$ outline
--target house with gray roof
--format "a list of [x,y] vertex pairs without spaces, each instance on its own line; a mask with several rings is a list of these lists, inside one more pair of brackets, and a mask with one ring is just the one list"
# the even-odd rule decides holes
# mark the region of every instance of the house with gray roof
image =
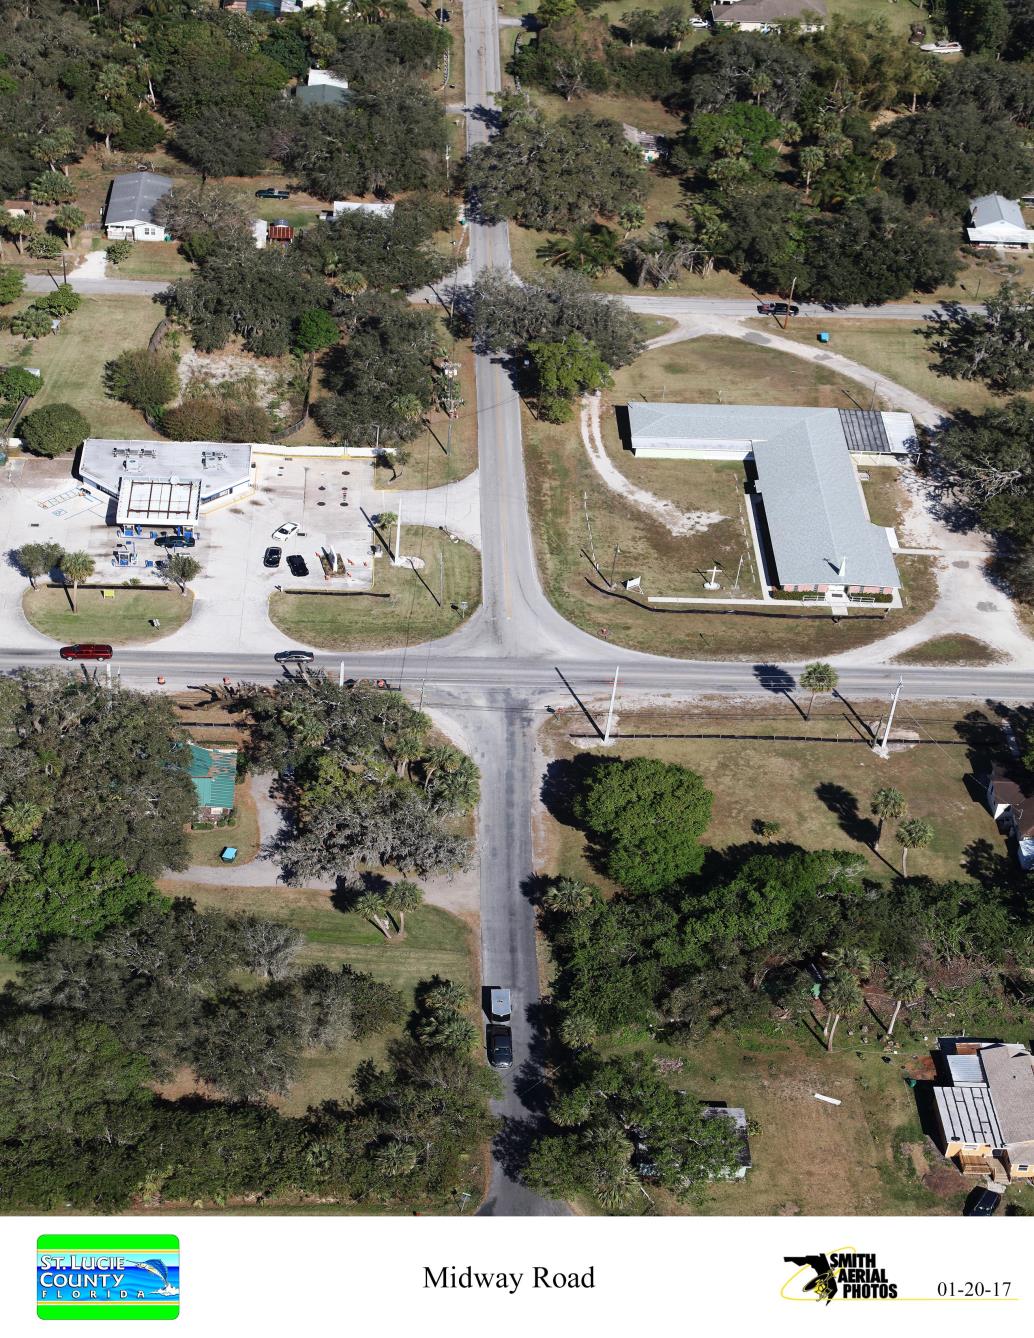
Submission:
[[104,218],[106,234],[110,240],[160,241],[167,239],[165,226],[155,222],[153,216],[154,206],[174,185],[171,177],[149,172],[137,172],[116,176],[111,182]]
[[715,0],[711,12],[712,23],[717,27],[731,27],[743,31],[767,32],[778,29],[786,22],[796,22],[802,32],[815,32],[824,29],[827,11],[824,0]]
[[1023,1044],[965,1038],[940,1038],[935,1058],[939,1076],[933,1090],[938,1139],[945,1156],[954,1161],[963,1173],[987,1175],[999,1183],[1034,1179],[1034,1059]]
[[327,71],[311,67],[308,71],[306,84],[297,86],[294,91],[294,99],[300,106],[309,107],[329,105],[334,106],[343,106],[348,104],[353,95],[349,89],[347,80]]
[[738,461],[752,465],[754,517],[766,563],[768,584],[789,593],[819,593],[832,603],[853,596],[893,596],[901,585],[887,531],[871,523],[854,462],[891,463],[909,453],[915,443],[915,428],[910,414],[793,406],[646,403],[627,405],[627,443],[636,457]]
[[971,244],[984,246],[1029,247],[1034,240],[1034,231],[1028,229],[1018,202],[997,194],[990,194],[970,200],[970,224],[966,229],[967,237]]

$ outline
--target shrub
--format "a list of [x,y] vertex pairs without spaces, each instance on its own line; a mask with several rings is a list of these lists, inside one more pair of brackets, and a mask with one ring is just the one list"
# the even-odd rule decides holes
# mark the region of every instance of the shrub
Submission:
[[13,333],[20,335],[26,339],[34,339],[48,334],[51,330],[52,318],[49,313],[34,305],[11,318],[10,327]]
[[117,266],[129,257],[133,249],[133,241],[125,240],[118,240],[112,242],[106,249],[105,253],[109,263]]
[[175,360],[168,352],[161,350],[152,351],[146,348],[125,351],[105,366],[105,383],[108,394],[145,413],[154,414],[176,397],[180,388]]
[[67,283],[63,283],[57,288],[39,297],[33,301],[32,306],[37,309],[42,310],[53,316],[61,316],[75,311],[82,305],[83,297]]
[[50,457],[61,455],[78,448],[90,433],[90,425],[80,412],[68,404],[58,403],[44,406],[27,415],[19,424],[19,434],[26,449],[33,454]]
[[175,440],[200,441],[260,441],[268,439],[275,429],[271,416],[261,405],[253,403],[238,403],[225,400],[214,394],[192,396],[162,414],[162,428],[166,435]]
[[64,248],[59,238],[49,233],[40,233],[29,238],[26,244],[26,250],[31,257],[39,259],[53,259],[58,257]]

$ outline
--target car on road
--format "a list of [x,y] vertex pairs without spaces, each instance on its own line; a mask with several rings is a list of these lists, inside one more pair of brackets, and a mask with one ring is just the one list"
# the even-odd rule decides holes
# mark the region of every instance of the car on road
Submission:
[[196,546],[196,538],[192,535],[160,535],[155,540],[156,545],[169,549],[192,548]]
[[759,303],[757,308],[759,315],[785,315],[798,316],[800,309],[798,305],[780,301]]
[[510,1026],[500,1026],[492,1025],[487,1028],[487,1054],[489,1062],[495,1068],[511,1068],[513,1064],[512,1032]]
[[313,652],[305,650],[293,649],[277,652],[274,656],[275,661],[282,664],[289,663],[303,663],[312,662],[315,658]]
[[292,575],[296,577],[306,577],[309,573],[309,569],[303,557],[298,554],[290,554],[287,559],[287,565]]
[[263,565],[267,568],[275,568],[279,567],[282,556],[282,548],[275,546],[270,546],[266,548],[263,557]]
[[995,1214],[1004,1196],[1001,1191],[984,1188],[973,1191],[967,1200],[963,1209],[963,1216],[990,1216]]
[[511,1015],[511,991],[506,988],[493,987],[489,991],[489,1016],[495,1022],[509,1022]]
[[59,652],[61,659],[78,661],[93,660],[110,660],[113,655],[113,649],[111,645],[96,643],[80,643],[61,647]]
[[255,198],[279,200],[285,200],[290,198],[290,190],[273,188],[263,188],[255,191]]
[[690,18],[690,26],[696,29],[706,29],[710,26],[707,20],[698,15],[696,15]]
[[291,522],[280,525],[271,536],[274,540],[285,540],[292,536],[299,528],[298,524]]

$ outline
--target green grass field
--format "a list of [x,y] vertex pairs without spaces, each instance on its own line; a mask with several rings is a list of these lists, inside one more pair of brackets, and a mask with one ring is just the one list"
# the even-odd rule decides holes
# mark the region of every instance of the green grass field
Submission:
[[[117,265],[108,264],[107,272],[109,277],[125,279],[175,280],[188,277],[193,271],[193,267],[181,253],[176,242],[134,242],[129,256]],[[93,244],[93,250],[105,250],[110,244],[106,238],[96,238]]]
[[228,846],[235,846],[238,851],[234,864],[239,865],[247,863],[254,859],[259,851],[261,843],[257,812],[250,788],[250,782],[246,779],[237,783],[235,799],[235,820],[234,824],[207,830],[191,830],[188,834],[189,861],[191,865],[222,866],[221,853]]
[[894,658],[894,663],[926,665],[958,665],[983,666],[1000,662],[1002,655],[979,639],[963,634],[958,634],[931,639],[913,647]]
[[[818,698],[810,721],[804,720],[809,694],[800,692],[800,712],[783,695],[773,695],[770,704],[731,709],[715,700],[691,704],[676,715],[663,710],[620,713],[615,756],[645,756],[689,766],[700,774],[715,796],[712,821],[704,839],[709,846],[723,848],[757,840],[751,829],[756,819],[780,823],[779,839],[810,849],[846,849],[866,856],[874,874],[890,878],[899,867],[901,852],[891,830],[884,833],[879,853],[872,850],[876,824],[869,813],[870,794],[879,786],[892,786],[905,794],[910,816],[927,818],[935,830],[931,846],[910,856],[909,872],[945,879],[963,877],[964,850],[976,841],[988,841],[1004,856],[1006,847],[982,801],[966,785],[975,765],[968,746],[962,745],[964,711],[951,704],[901,701],[895,721],[895,737],[935,740],[892,751],[887,761],[876,756],[866,744],[866,725],[874,726],[886,714],[887,702]],[[549,818],[550,868],[602,880],[587,861],[583,833]],[[558,757],[575,756],[577,735],[589,732],[588,723],[567,711],[549,735]],[[664,734],[713,736],[650,738],[628,736]],[[767,736],[771,743],[736,735]],[[841,742],[806,742],[805,736]]]
[[5,331],[0,333],[0,364],[38,367],[43,375],[44,387],[31,403],[30,410],[55,402],[70,403],[86,416],[94,435],[115,438],[147,438],[154,435],[142,416],[129,406],[106,396],[103,381],[105,364],[124,350],[144,347],[163,314],[162,308],[146,297],[87,295],[78,311],[63,320],[61,331],[34,341],[26,341]]
[[[71,612],[68,594],[61,588],[43,588],[26,591],[22,606],[25,617],[38,631],[62,643],[96,641],[116,645],[141,644],[157,640],[178,630],[190,618],[194,597],[189,591],[185,597],[174,590],[168,592],[116,587],[112,598],[104,598],[99,588],[80,588],[78,595],[78,613]],[[156,630],[148,621],[156,617],[162,625]]]
[[[406,566],[394,567],[386,555],[377,559],[373,591],[390,594],[390,599],[343,595],[273,593],[269,602],[269,615],[273,623],[287,635],[311,646],[339,650],[355,650],[414,644],[447,635],[475,610],[481,598],[480,554],[470,544],[450,542],[439,530],[408,525],[403,532],[404,556],[420,558],[425,565],[419,571]],[[464,600],[468,606],[465,613],[454,607]],[[438,603],[443,589],[444,603]]]
[[[474,1012],[478,987],[476,943],[465,922],[436,907],[424,906],[406,917],[406,938],[389,942],[364,917],[334,909],[329,892],[283,888],[218,888],[205,885],[169,883],[166,892],[192,897],[199,905],[238,914],[251,914],[285,921],[305,935],[306,941],[299,964],[325,963],[333,968],[348,964],[398,988],[411,1007],[416,984],[436,974],[463,984],[469,991]],[[304,1059],[301,1077],[287,1097],[275,1103],[288,1114],[300,1114],[311,1104],[331,1099],[348,1100],[350,1078],[357,1064],[367,1058],[381,1059],[393,1036],[384,1033],[361,1044],[349,1043],[336,1052],[312,1054]]]

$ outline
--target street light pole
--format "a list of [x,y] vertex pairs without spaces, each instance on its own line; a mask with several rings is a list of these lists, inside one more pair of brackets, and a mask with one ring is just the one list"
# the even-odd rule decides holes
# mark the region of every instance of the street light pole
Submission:
[[882,743],[873,744],[873,751],[883,759],[889,758],[889,742],[895,714],[899,698],[903,685],[903,680],[900,676],[892,701],[887,723],[884,733]]
[[606,725],[603,743],[606,747],[611,742],[611,733],[616,695],[617,691],[620,666],[616,666]]

